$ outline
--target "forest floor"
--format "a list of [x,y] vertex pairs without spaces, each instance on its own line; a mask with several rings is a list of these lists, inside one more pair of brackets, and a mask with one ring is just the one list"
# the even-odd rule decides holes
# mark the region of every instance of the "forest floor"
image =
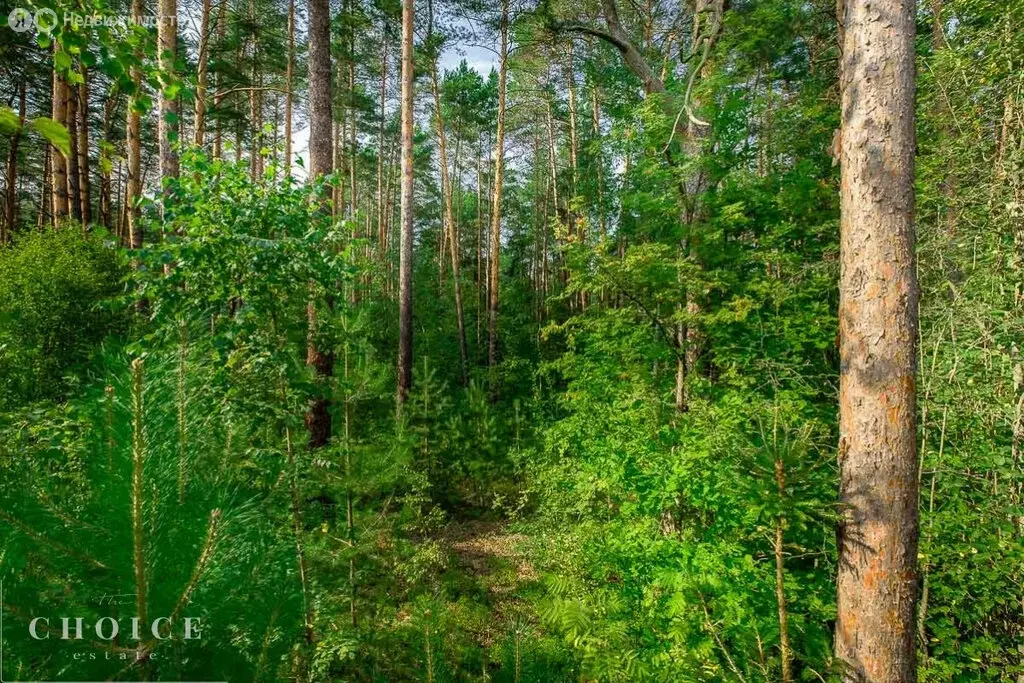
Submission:
[[439,539],[457,566],[459,572],[473,579],[481,591],[485,592],[493,619],[492,626],[496,633],[506,633],[520,626],[524,620],[529,620],[532,611],[524,594],[536,587],[539,575],[525,554],[525,535],[511,531],[506,521],[466,520],[454,522],[445,527]]

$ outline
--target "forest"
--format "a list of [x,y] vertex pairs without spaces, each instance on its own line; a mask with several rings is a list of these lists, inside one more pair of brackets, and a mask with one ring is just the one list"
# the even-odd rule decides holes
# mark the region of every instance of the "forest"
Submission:
[[1024,0],[3,0],[0,54],[0,681],[441,682],[782,682],[896,683],[1024,680]]

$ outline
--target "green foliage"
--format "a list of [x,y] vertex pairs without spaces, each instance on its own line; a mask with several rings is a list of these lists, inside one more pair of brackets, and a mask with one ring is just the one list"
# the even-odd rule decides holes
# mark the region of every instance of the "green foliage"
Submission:
[[[4,670],[21,679],[400,681],[781,681],[784,613],[794,681],[833,681],[838,353],[838,169],[828,152],[839,118],[834,5],[776,0],[727,2],[722,31],[703,60],[690,3],[618,4],[624,31],[666,89],[648,93],[615,46],[595,35],[551,30],[559,18],[603,25],[594,3],[546,2],[514,16],[499,253],[491,253],[497,72],[485,76],[465,60],[444,73],[440,95],[447,130],[460,278],[452,278],[432,130],[415,130],[414,388],[395,417],[398,119],[388,99],[399,3],[346,2],[332,20],[337,173],[307,184],[288,177],[280,161],[279,94],[303,100],[306,50],[299,35],[291,81],[286,83],[287,3],[260,0],[216,23],[208,44],[207,126],[235,162],[183,147],[180,178],[162,178],[142,202],[143,248],[122,251],[76,227],[21,232],[0,249],[0,568],[5,594]],[[1022,497],[1024,281],[1021,10],[1018,5],[949,0],[920,8],[918,91],[918,267],[920,278],[921,617],[917,629],[921,681],[1016,680],[1021,674]],[[34,48],[7,31],[0,47],[29,82],[28,102],[48,102],[54,70],[79,85],[82,64],[113,106],[90,120],[101,174],[119,173],[124,112],[148,112],[160,91],[187,104],[197,90],[193,37],[183,34],[174,77],[157,69],[152,29],[117,31],[63,25]],[[206,627],[200,642],[145,640],[149,661],[72,660],[76,647],[25,638],[31,615],[131,616],[143,574],[149,616],[199,616]],[[495,3],[438,4],[433,36],[417,49],[441,61],[496,20]],[[21,145],[16,200],[23,216],[48,204],[40,150]],[[306,417],[312,401],[326,401],[333,428],[325,446],[309,449]],[[66,157],[73,140],[54,120],[29,117],[30,126]],[[489,365],[489,266],[498,270],[497,362]],[[461,292],[470,366],[463,376],[453,292]],[[0,106],[0,133],[18,131],[18,116]],[[110,645],[89,637],[84,652],[129,654]],[[332,360],[327,376],[310,366],[311,348]],[[191,106],[177,120],[189,131]]]
[[19,234],[12,246],[0,249],[0,402],[0,406],[11,407],[22,402],[65,396],[71,378],[105,338],[123,329],[124,315],[106,305],[105,300],[119,290],[122,271],[121,257],[99,236],[85,236],[71,228]]
[[[297,591],[280,589],[291,585],[290,546],[275,530],[271,517],[260,512],[261,498],[239,464],[231,434],[242,427],[206,387],[211,362],[183,347],[182,354],[152,355],[128,368],[123,358],[111,356],[95,369],[103,381],[64,406],[50,410],[12,412],[4,419],[2,549],[8,629],[5,668],[21,671],[23,677],[51,677],[55,672],[74,671],[76,676],[111,677],[130,667],[136,655],[126,614],[139,615],[141,603],[149,620],[168,616],[173,623],[166,641],[151,637],[148,623],[141,626],[143,652],[152,656],[140,667],[152,676],[193,678],[257,669],[257,662],[288,646],[263,635],[275,619],[295,619]],[[82,617],[94,657],[84,655],[82,642],[60,640],[60,616]],[[90,632],[93,622],[104,617],[120,619],[121,635],[113,644],[97,641]],[[43,642],[28,638],[28,617],[46,616],[54,633]],[[198,618],[204,636],[195,642],[183,642],[183,618]],[[217,645],[227,639],[237,646],[229,651]]]

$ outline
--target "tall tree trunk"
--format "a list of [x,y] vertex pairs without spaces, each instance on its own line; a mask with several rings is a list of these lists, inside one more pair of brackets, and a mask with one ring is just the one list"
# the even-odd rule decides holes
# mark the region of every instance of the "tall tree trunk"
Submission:
[[0,229],[0,244],[5,244],[10,240],[17,226],[18,221],[17,200],[17,186],[18,154],[21,131],[26,119],[26,80],[22,79],[19,86],[19,118],[20,124],[18,130],[12,135],[7,165],[7,179],[5,213],[5,220],[3,225]]
[[478,364],[483,357],[482,346],[482,312],[485,307],[485,301],[484,297],[485,287],[483,227],[484,223],[483,207],[484,203],[483,182],[483,162],[482,149],[477,152],[476,169],[476,201],[477,207],[476,230],[476,269],[475,278],[477,287],[475,352]]
[[79,142],[79,119],[78,90],[76,86],[70,83],[65,83],[65,88],[67,99],[64,124],[67,128],[70,152],[67,159],[67,187],[69,207],[69,211],[76,222],[82,222]]
[[262,73],[256,68],[256,58],[254,53],[253,58],[252,86],[249,92],[250,120],[250,172],[251,180],[255,183],[260,182],[264,169],[264,161],[261,151],[264,139],[263,128],[263,106],[261,92]]
[[162,187],[166,180],[179,177],[179,161],[176,149],[179,116],[177,95],[169,95],[169,87],[175,83],[177,79],[175,72],[175,57],[177,53],[177,0],[159,0],[158,7],[157,35],[161,88],[159,109],[158,130],[160,165],[160,175]]
[[[946,168],[946,174],[940,182],[939,190],[942,197],[945,214],[945,232],[947,236],[953,236],[956,230],[959,214],[956,204],[957,194],[957,179],[955,165],[951,165]],[[931,34],[933,55],[947,47],[942,19],[943,0],[930,0],[931,22]],[[957,131],[953,123],[954,115],[950,108],[948,98],[938,98],[938,106],[939,132],[942,139],[948,143],[955,141],[957,137]],[[997,159],[996,168],[999,168],[998,159],[999,155],[997,151]],[[937,79],[938,74],[933,72]]]
[[839,529],[839,552],[836,657],[847,666],[846,681],[900,683],[916,681],[914,620],[917,591],[918,487],[916,448],[916,358],[918,285],[916,280],[914,242],[914,73],[915,3],[911,0],[846,0],[845,37],[842,53],[841,208],[840,349],[840,502],[843,514]]
[[444,221],[449,237],[448,241],[452,268],[452,281],[455,301],[460,359],[460,376],[464,386],[468,381],[468,358],[463,305],[461,290],[458,238],[455,225],[451,182],[448,173],[447,146],[445,125],[442,110],[436,56],[431,63],[431,81],[434,99],[439,151],[439,159],[441,175],[441,188],[444,205]]
[[[332,151],[332,109],[330,41],[330,0],[309,0],[308,15],[310,130],[309,152],[311,181],[333,172]],[[331,434],[331,418],[328,400],[323,389],[311,402],[306,417],[306,423],[310,434],[309,447],[314,450],[327,444]],[[333,362],[332,354],[320,350],[316,344],[317,316],[315,304],[311,298],[307,313],[309,329],[309,336],[307,348],[307,364],[313,367],[321,382],[332,374]],[[311,640],[311,630],[306,637]]]
[[248,56],[251,60],[249,97],[250,151],[250,176],[253,183],[259,182],[263,174],[263,158],[261,151],[263,144],[263,113],[262,90],[262,73],[258,66],[258,25],[254,0],[250,0],[248,7],[249,17],[252,33],[249,39],[249,52]]
[[98,165],[100,185],[99,190],[99,224],[108,228],[114,227],[112,220],[113,192],[111,174],[113,163],[110,152],[113,147],[110,139],[112,120],[118,99],[118,91],[115,84],[104,104],[104,109],[102,125],[102,137],[98,153],[99,157]]
[[382,26],[382,41],[381,71],[379,103],[379,115],[377,171],[377,193],[378,247],[379,257],[383,262],[386,252],[386,229],[384,173],[385,135],[386,99],[388,48],[387,24],[386,19]]
[[43,176],[40,191],[40,196],[37,227],[42,228],[46,225],[50,225],[52,221],[52,210],[53,206],[52,191],[52,160],[53,150],[52,146],[47,145],[43,151],[44,157]]
[[295,0],[289,0],[288,25],[288,49],[285,80],[286,84],[284,123],[284,137],[285,175],[290,177],[293,158],[292,140],[293,134],[293,101],[295,46]]
[[[51,155],[52,202],[52,214],[54,225],[66,218],[69,212],[68,181],[68,159],[59,149],[53,148]],[[66,122],[67,116],[68,85],[55,66],[53,73],[52,104],[52,119],[63,126]]]
[[397,366],[397,400],[399,416],[412,388],[413,338],[412,265],[413,251],[413,203],[414,199],[413,174],[413,129],[414,125],[413,94],[414,0],[404,0],[402,25],[401,84],[401,209],[399,284],[399,348]]
[[[779,625],[781,677],[783,683],[790,683],[792,679],[792,651],[789,638],[787,601],[786,600],[784,578],[785,567],[784,560],[784,534],[786,523],[784,516],[780,515],[775,521],[775,537],[773,547],[775,559],[775,587]],[[780,501],[780,509],[784,503],[786,495],[786,481],[785,464],[777,454],[774,465],[776,483]],[[775,435],[776,431],[773,427],[773,444],[777,452],[778,445]]]
[[501,6],[500,33],[497,122],[496,127],[495,170],[491,220],[490,253],[489,332],[488,365],[491,370],[490,377],[490,400],[497,400],[497,380],[495,372],[498,354],[498,316],[499,302],[501,206],[503,185],[504,147],[508,58],[509,0],[502,0]]
[[[133,249],[141,249],[143,242],[143,231],[139,219],[138,203],[142,189],[141,140],[141,105],[142,73],[140,65],[133,65],[131,69],[131,77],[133,84],[133,92],[129,102],[126,125],[127,181],[124,203],[129,247]],[[131,11],[134,23],[138,24],[143,21],[143,0],[132,0]],[[137,53],[136,57],[140,62],[143,56]]]
[[[598,220],[602,242],[607,240],[607,223],[604,208],[604,198],[603,159],[598,151],[598,156],[594,165],[597,199]],[[592,125],[595,140],[601,141],[600,115],[598,85],[595,80],[591,85]]]
[[[559,198],[557,172],[557,161],[551,98],[549,97],[546,103],[547,152],[551,192],[553,199],[553,211],[556,223],[556,230],[555,239],[559,239],[560,232],[561,216],[559,212]],[[563,287],[568,284],[568,272],[564,263],[560,269],[560,275]]]
[[357,168],[357,111],[354,106],[355,94],[355,73],[354,36],[351,36],[350,51],[348,69],[349,132],[348,147],[349,196],[348,207],[348,217],[354,221],[357,211],[357,178],[356,174]]
[[570,142],[570,166],[572,174],[572,194],[576,195],[576,187],[578,180],[578,145],[577,122],[577,105],[575,71],[573,42],[570,40],[565,74],[567,82]]
[[[199,45],[197,57],[197,74],[194,113],[194,144],[201,149],[205,145],[206,111],[206,102],[208,86],[208,75],[209,49],[211,29],[210,24],[210,16],[212,9],[212,0],[202,0]],[[288,82],[290,88],[290,71]],[[220,0],[225,4],[227,0]],[[290,60],[287,67],[291,67]]]
[[[217,27],[217,35],[218,41],[222,44],[226,37],[227,21],[227,10],[228,0],[221,0],[218,12]],[[223,135],[223,126],[220,115],[215,118],[215,125],[213,158],[218,160],[222,158]],[[215,74],[215,91],[213,104],[215,112],[218,112],[219,108],[224,96],[221,91],[221,79],[219,74]]]
[[83,223],[88,224],[92,222],[91,201],[91,188],[89,158],[89,82],[88,71],[85,65],[81,66],[82,81],[79,85],[77,94],[79,118],[78,125],[79,184],[81,215]]
[[[127,140],[125,142],[128,154],[128,182],[125,188],[125,216],[128,227],[128,246],[134,249],[142,249],[142,227],[139,221],[138,201],[142,193],[142,148],[141,144],[142,126],[142,117],[139,111],[141,105],[139,101],[142,85],[142,71],[137,67],[133,67],[131,74],[135,87],[135,91],[128,103],[128,119],[126,131]],[[142,14],[142,0],[132,0],[132,14],[141,18]]]

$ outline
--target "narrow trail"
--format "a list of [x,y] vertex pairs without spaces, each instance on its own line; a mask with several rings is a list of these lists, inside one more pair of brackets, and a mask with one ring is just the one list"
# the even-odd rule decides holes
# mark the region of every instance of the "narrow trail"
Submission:
[[465,574],[472,577],[486,593],[492,610],[495,630],[499,632],[508,631],[518,622],[530,619],[528,604],[522,597],[523,591],[529,589],[539,579],[539,575],[521,548],[526,539],[525,535],[508,531],[508,522],[471,520],[449,524],[443,531],[439,539],[454,558],[459,569]]

